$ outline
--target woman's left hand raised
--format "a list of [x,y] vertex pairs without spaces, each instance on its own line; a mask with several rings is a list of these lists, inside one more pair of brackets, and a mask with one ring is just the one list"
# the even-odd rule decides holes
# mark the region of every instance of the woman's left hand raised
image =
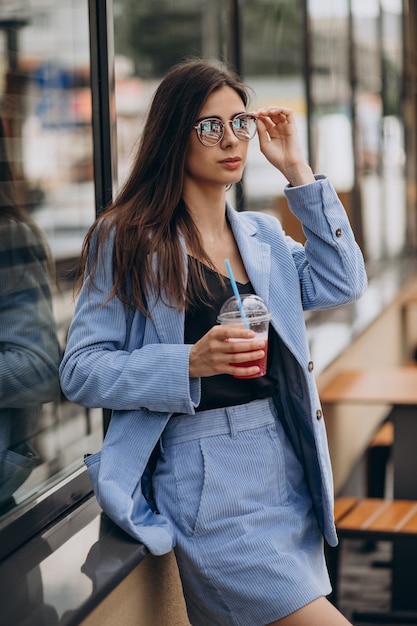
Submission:
[[252,112],[258,119],[258,130],[260,149],[271,164],[278,168],[293,186],[307,184],[315,181],[311,168],[307,163],[303,154],[293,111],[288,108],[276,106],[256,110]]

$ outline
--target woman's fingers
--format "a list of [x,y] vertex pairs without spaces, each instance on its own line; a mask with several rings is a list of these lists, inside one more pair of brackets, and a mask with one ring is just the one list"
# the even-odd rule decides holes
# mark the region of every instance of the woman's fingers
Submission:
[[258,132],[261,151],[271,164],[281,171],[290,183],[294,186],[315,181],[310,166],[307,167],[300,141],[293,111],[287,107],[274,106],[266,108],[261,108],[252,112],[258,118]]
[[190,353],[190,376],[194,377],[209,376],[222,373],[236,374],[236,367],[241,363],[262,358],[264,354],[265,341],[257,340],[254,332],[246,329],[241,325],[226,325],[214,327],[192,346]]
[[267,131],[273,130],[278,127],[283,128],[291,124],[295,124],[294,114],[291,109],[280,107],[268,107],[270,108],[260,109],[252,113],[257,116],[256,117],[263,122]]

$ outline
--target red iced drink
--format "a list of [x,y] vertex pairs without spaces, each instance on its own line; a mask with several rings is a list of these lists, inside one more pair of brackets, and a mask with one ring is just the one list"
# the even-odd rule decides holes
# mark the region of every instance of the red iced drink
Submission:
[[243,320],[240,308],[234,296],[228,299],[222,307],[217,319],[222,324],[226,324],[237,323],[244,324],[246,328],[252,330],[256,333],[256,337],[251,339],[231,339],[228,341],[252,341],[255,339],[265,341],[264,356],[260,359],[233,364],[237,367],[246,367],[257,366],[261,369],[258,373],[247,376],[234,375],[235,378],[255,378],[263,376],[267,373],[267,360],[268,334],[269,322],[271,315],[262,299],[253,294],[243,294],[241,297],[242,307],[245,317]]

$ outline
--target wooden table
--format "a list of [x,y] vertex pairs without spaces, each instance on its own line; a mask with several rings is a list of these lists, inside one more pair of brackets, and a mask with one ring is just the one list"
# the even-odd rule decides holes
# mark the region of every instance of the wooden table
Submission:
[[[394,499],[404,499],[417,500],[417,366],[400,366],[387,368],[363,368],[341,371],[320,394],[322,404],[378,404],[391,406],[391,416],[394,426],[393,467],[394,476],[393,493]],[[394,541],[393,546],[392,608],[394,613],[400,611],[417,611],[417,543]]]
[[400,366],[392,368],[367,368],[342,371],[320,394],[322,404],[350,403],[363,404],[379,404],[392,406],[391,418],[394,424],[394,497],[400,499],[417,499],[417,366]]

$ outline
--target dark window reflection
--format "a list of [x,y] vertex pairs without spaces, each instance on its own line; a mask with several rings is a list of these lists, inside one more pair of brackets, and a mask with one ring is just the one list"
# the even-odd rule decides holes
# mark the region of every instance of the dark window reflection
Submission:
[[27,479],[36,465],[40,464],[40,457],[33,443],[33,437],[38,430],[42,404],[57,400],[59,392],[58,371],[60,352],[52,309],[50,278],[51,261],[41,233],[29,217],[25,207],[28,201],[23,185],[16,185],[8,158],[4,125],[0,118],[0,361],[0,511],[14,505],[13,494]]
[[62,0],[56,4],[36,1],[28,3],[0,3],[0,114],[2,125],[0,153],[0,501],[0,528],[4,528],[24,511],[28,504],[83,467],[83,454],[99,449],[102,439],[102,409],[88,411],[61,396],[58,384],[57,369],[74,308],[73,281],[83,238],[95,215],[93,163],[88,4],[85,0]]

